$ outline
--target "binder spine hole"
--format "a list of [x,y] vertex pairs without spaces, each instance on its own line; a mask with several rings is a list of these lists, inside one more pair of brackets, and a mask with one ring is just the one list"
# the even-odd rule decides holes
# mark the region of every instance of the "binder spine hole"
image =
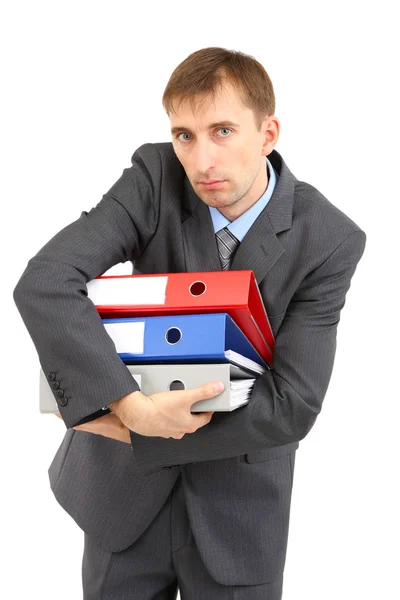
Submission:
[[181,340],[182,336],[182,332],[179,328],[175,327],[172,327],[167,330],[165,335],[165,339],[168,344],[172,345],[176,344]]
[[206,291],[206,285],[204,282],[200,281],[195,281],[197,282],[192,283],[189,289],[189,293],[190,292],[192,296],[199,296],[203,295]]
[[182,390],[186,389],[185,386],[185,384],[180,380],[173,380],[169,385],[169,390],[172,391],[178,390]]

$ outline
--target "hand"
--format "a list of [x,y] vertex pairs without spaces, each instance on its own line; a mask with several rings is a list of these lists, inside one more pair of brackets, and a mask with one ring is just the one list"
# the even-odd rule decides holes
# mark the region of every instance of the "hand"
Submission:
[[220,388],[213,388],[218,382],[213,382],[193,389],[162,392],[147,396],[138,391],[132,393],[112,402],[108,405],[111,410],[117,414],[121,421],[128,429],[145,436],[156,436],[166,438],[182,439],[186,433],[193,433],[199,428],[209,423],[214,411],[195,414],[190,413],[191,406],[198,401],[214,397],[223,391],[224,387],[222,383]]
[[[78,431],[82,431],[97,434],[130,444],[131,442],[129,430],[121,421],[115,413],[108,413],[107,414],[86,423],[74,427],[72,428]],[[62,419],[62,416],[56,412],[56,416]]]

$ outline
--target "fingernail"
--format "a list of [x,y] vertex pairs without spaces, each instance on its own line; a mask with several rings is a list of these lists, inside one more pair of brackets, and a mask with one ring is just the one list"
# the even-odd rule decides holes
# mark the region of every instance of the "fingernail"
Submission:
[[215,384],[214,383],[213,388],[214,392],[218,393],[223,391],[224,389],[224,384],[221,382],[219,382]]

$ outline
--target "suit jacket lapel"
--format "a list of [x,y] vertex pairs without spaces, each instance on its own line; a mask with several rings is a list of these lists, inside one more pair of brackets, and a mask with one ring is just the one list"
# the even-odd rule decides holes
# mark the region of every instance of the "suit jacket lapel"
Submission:
[[186,269],[189,272],[203,272],[217,271],[221,270],[221,266],[219,256],[218,249],[209,208],[197,195],[194,191],[187,177],[186,176],[184,184],[184,210],[182,214],[182,232]]
[[272,228],[268,215],[264,209],[242,241],[232,261],[231,270],[245,270],[249,269],[253,270],[258,284],[262,281],[272,267],[285,251],[281,243]]

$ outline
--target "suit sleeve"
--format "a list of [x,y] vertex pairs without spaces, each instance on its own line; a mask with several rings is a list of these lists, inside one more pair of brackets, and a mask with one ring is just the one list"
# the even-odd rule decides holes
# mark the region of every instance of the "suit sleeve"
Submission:
[[344,240],[324,262],[304,279],[291,300],[275,339],[273,368],[262,375],[256,381],[248,404],[229,413],[214,413],[210,423],[191,434],[186,434],[182,439],[146,437],[131,431],[131,445],[138,467],[147,475],[163,467],[196,462],[228,458],[271,447],[294,443],[304,438],[312,427],[320,411],[332,372],[336,347],[337,328],[347,292],[357,265],[364,251],[366,237],[363,231],[357,230]]
[[[123,170],[121,177],[90,212],[83,211],[78,219],[57,233],[28,263],[14,290],[13,297],[38,353],[39,361],[52,389],[62,417],[67,429],[103,414],[102,407],[127,394],[138,390],[139,386],[117,353],[114,343],[108,335],[94,304],[88,297],[86,283],[102,274],[116,264],[134,260],[141,254],[156,230],[158,217],[157,181],[161,178],[161,168],[158,151],[151,150],[151,144],[145,144],[132,155],[132,167]],[[151,173],[147,167],[151,163]]]

